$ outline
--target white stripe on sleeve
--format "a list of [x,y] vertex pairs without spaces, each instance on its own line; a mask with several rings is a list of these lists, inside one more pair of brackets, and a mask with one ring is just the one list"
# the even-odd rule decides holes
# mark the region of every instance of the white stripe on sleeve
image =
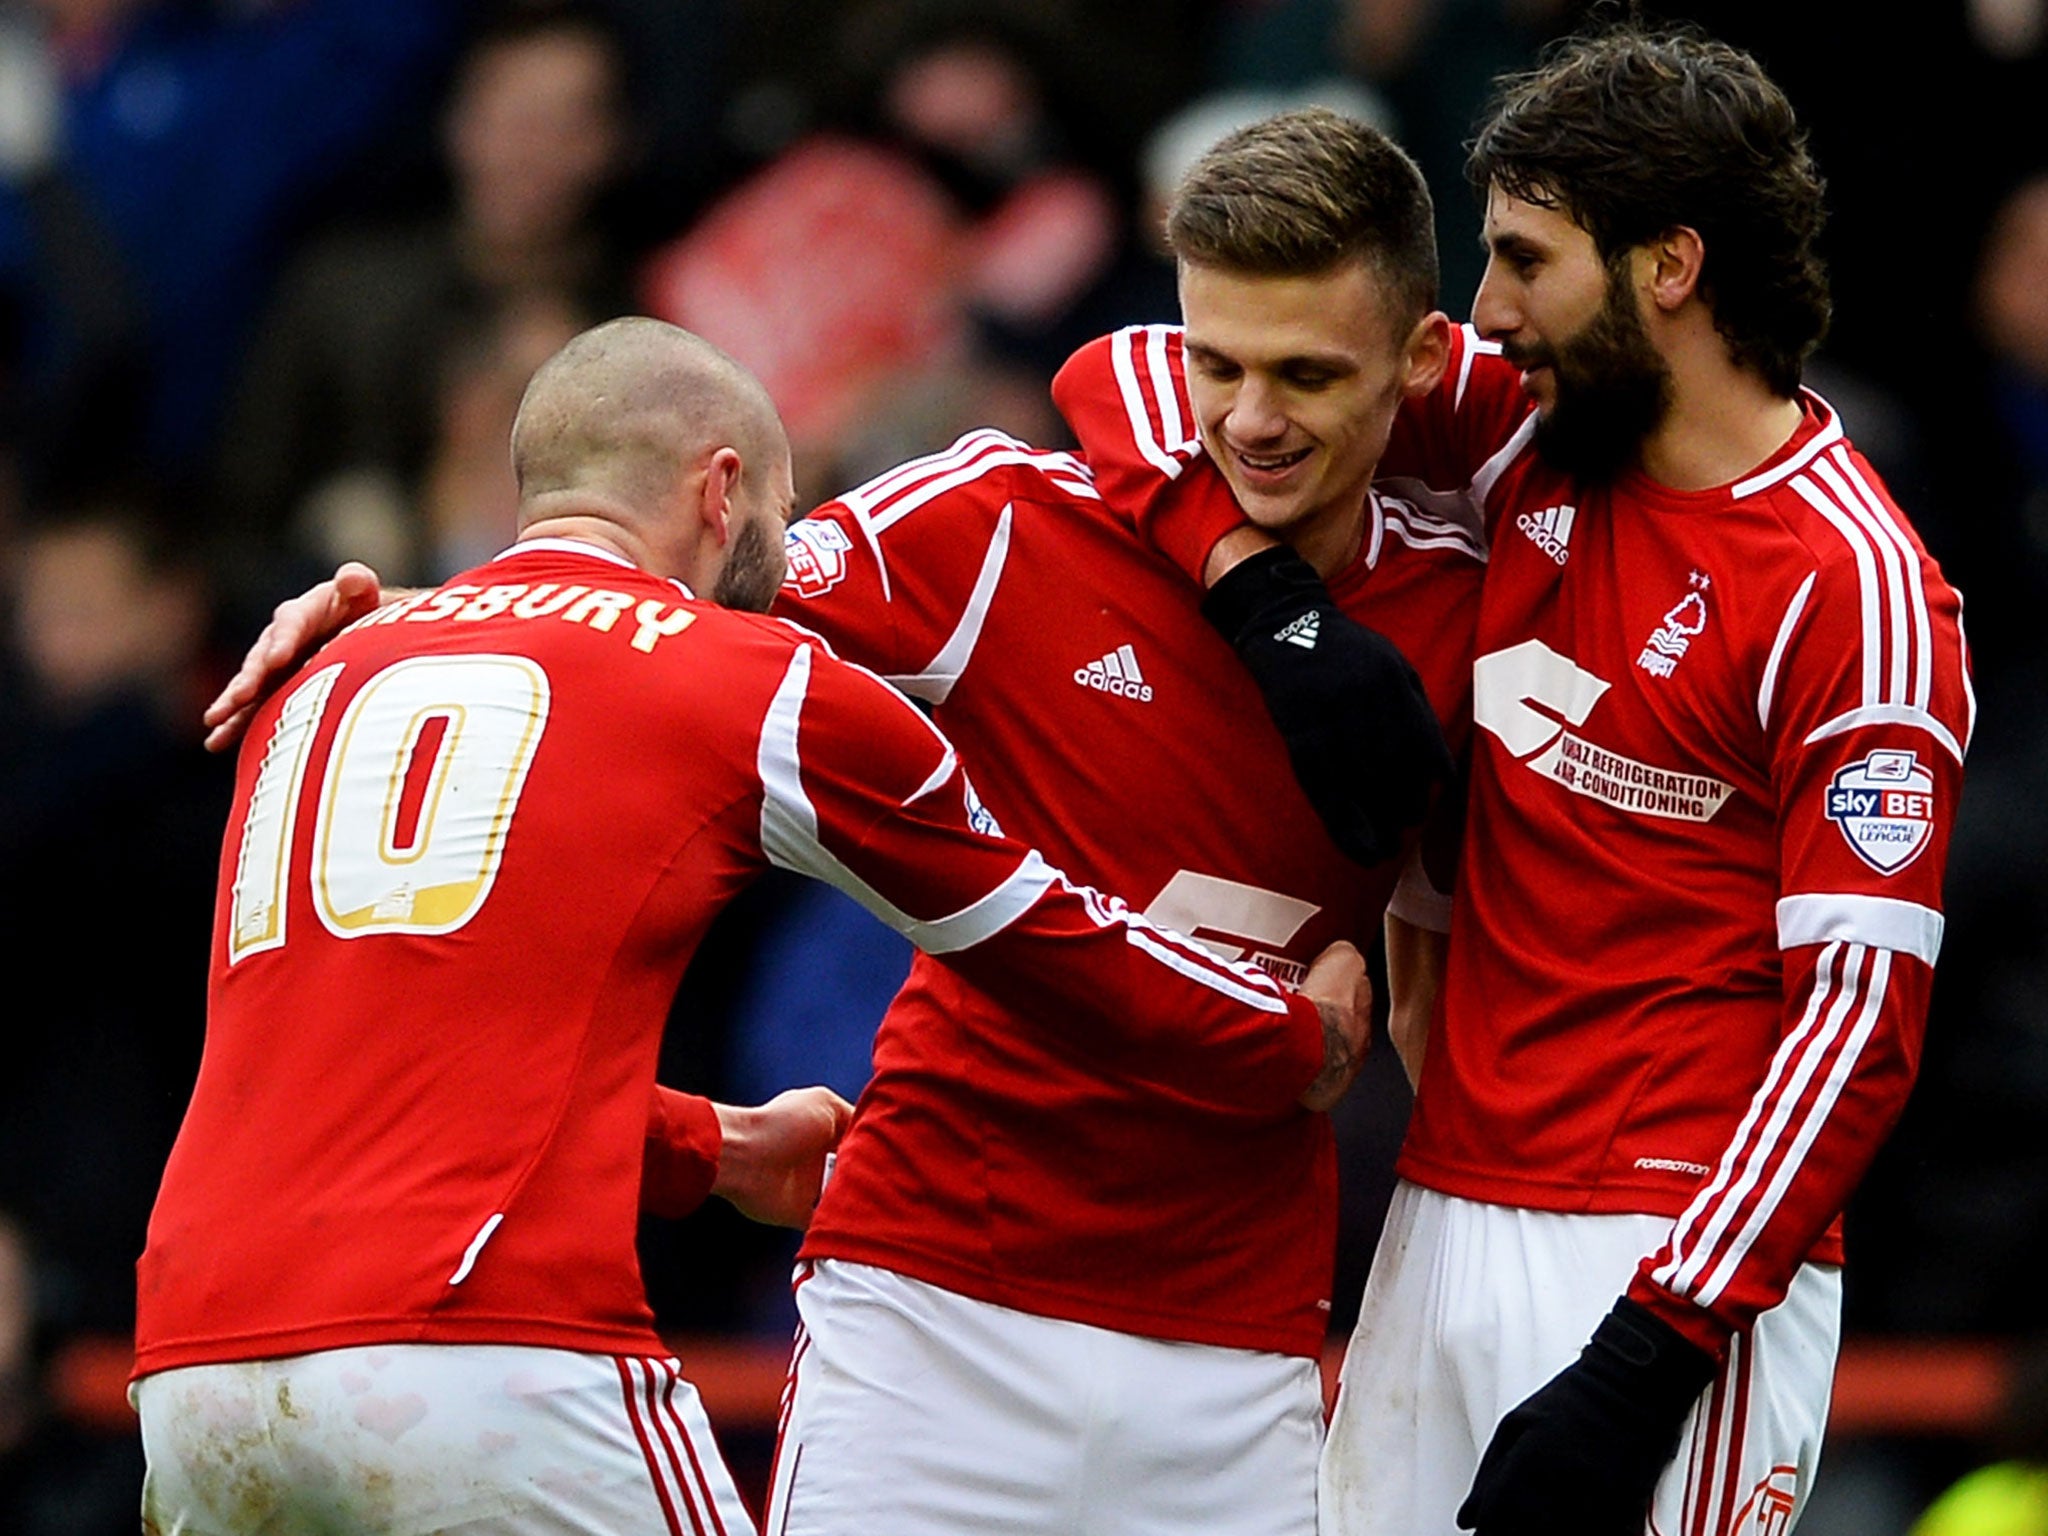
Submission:
[[[1839,941],[1828,944],[1819,958],[1807,1007],[1798,1025],[1781,1042],[1768,1071],[1722,1157],[1712,1180],[1700,1189],[1674,1226],[1670,1258],[1654,1272],[1653,1278],[1675,1294],[1686,1295],[1732,1218],[1732,1207],[1756,1181],[1755,1161],[1765,1155],[1785,1116],[1775,1112],[1756,1149],[1749,1146],[1752,1133],[1778,1098],[1780,1085],[1795,1062],[1817,1038],[1823,1046],[1854,993],[1854,974],[1847,978],[1847,992],[1828,1013],[1829,1023],[1816,1035],[1825,1006],[1836,986],[1836,965],[1842,958],[1843,945]],[[1697,1253],[1690,1245],[1694,1231],[1705,1223]],[[1847,969],[1853,972],[1860,951],[1852,948]]]
[[1778,671],[1785,651],[1817,579],[1818,572],[1811,572],[1795,592],[1782,619],[1763,674],[1758,696],[1759,725],[1767,731]]
[[904,692],[936,705],[945,703],[975,651],[1005,568],[1014,518],[1014,503],[1004,505],[973,587],[956,627],[936,655],[916,675],[890,676],[887,680]]
[[1925,710],[1901,704],[1879,704],[1851,710],[1817,727],[1804,738],[1805,745],[1871,725],[1903,725],[1924,731],[1931,736],[1961,764],[1965,750],[1945,724]]
[[1836,529],[1852,552],[1859,579],[1862,638],[1862,703],[1867,706],[1884,702],[1880,670],[1885,652],[1880,583],[1874,553],[1864,530],[1805,474],[1792,480],[1793,489]]
[[772,864],[832,884],[927,953],[942,954],[969,947],[1002,931],[1037,902],[1058,876],[1034,850],[999,886],[962,910],[935,920],[914,919],[891,904],[826,848],[819,839],[816,811],[802,785],[799,727],[812,664],[808,647],[797,648],[764,720],[757,763],[764,790],[761,844]]
[[1958,607],[1956,624],[1957,632],[1957,662],[1966,704],[1965,727],[1963,743],[1966,750],[1973,736],[1977,715],[1977,701],[1971,677],[1968,644],[1964,629],[1960,594],[1957,594]]
[[[1135,447],[1141,456],[1169,479],[1179,478],[1183,466],[1159,440],[1151,421],[1144,387],[1139,376],[1133,351],[1133,338],[1140,328],[1124,328],[1112,336],[1112,364]],[[1151,339],[1148,333],[1148,354]]]
[[[1845,1044],[1835,1058],[1792,1143],[1744,1225],[1692,1299],[1708,1308],[1719,1298],[1779,1206],[1832,1111],[1861,1054],[1875,1030],[1888,986],[1891,952],[1875,950],[1860,1012]],[[1800,1079],[1787,1103],[1795,1101],[1805,1081]]]
[[1836,448],[1832,455],[1842,473],[1852,484],[1869,520],[1899,552],[1907,584],[1906,600],[1912,616],[1916,658],[1913,692],[1907,702],[1922,708],[1928,707],[1931,696],[1932,662],[1931,618],[1928,606],[1919,553],[1892,511],[1875,492],[1844,444]]
[[1781,898],[1775,907],[1780,950],[1807,945],[1846,941],[1911,955],[1930,966],[1935,965],[1946,925],[1943,914],[1920,904],[1895,898],[1842,893],[1810,893]]
[[[1904,567],[1893,539],[1878,525],[1852,491],[1835,460],[1825,456],[1815,461],[1813,471],[1831,492],[1834,505],[1847,515],[1867,538],[1881,569],[1884,607],[1880,627],[1887,640],[1888,671],[1883,699],[1892,703],[1919,703],[1909,692],[1908,606]],[[1921,627],[1924,636],[1924,611]]]

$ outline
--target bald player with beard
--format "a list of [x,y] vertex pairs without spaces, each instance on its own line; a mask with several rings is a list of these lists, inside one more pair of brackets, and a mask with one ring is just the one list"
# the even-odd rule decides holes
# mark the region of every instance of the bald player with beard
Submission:
[[140,1259],[135,1382],[145,1452],[144,1529],[181,1532],[742,1534],[753,1530],[692,1389],[654,1331],[633,1246],[639,1213],[678,1214],[711,1191],[766,1219],[802,1224],[848,1107],[819,1090],[736,1112],[656,1088],[656,1052],[677,981],[715,913],[771,864],[827,880],[1083,1056],[1199,1101],[1265,1114],[1329,1107],[1354,1075],[1367,1024],[1363,961],[1349,944],[1331,945],[1296,992],[1140,919],[1002,834],[968,785],[950,745],[905,699],[798,628],[759,614],[782,579],[782,527],[792,496],[787,440],[759,382],[696,336],[633,318],[579,335],[534,375],[512,433],[521,507],[518,539],[494,561],[368,616],[323,649],[250,720],[220,872],[204,1060]]

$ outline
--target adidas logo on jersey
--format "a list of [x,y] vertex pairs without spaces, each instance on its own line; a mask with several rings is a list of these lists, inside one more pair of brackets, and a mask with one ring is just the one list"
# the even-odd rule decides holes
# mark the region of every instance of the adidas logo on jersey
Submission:
[[1313,650],[1318,642],[1320,625],[1319,614],[1311,612],[1296,618],[1275,634],[1274,640]]
[[1569,539],[1576,515],[1576,508],[1567,504],[1524,513],[1517,519],[1517,525],[1527,537],[1561,566],[1567,563]]
[[1153,697],[1153,687],[1144,681],[1132,646],[1127,643],[1074,672],[1074,681],[1085,687],[1142,702],[1149,702]]

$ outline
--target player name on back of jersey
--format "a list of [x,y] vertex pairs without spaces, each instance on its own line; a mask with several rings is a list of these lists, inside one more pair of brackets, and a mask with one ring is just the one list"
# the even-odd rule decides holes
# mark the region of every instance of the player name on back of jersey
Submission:
[[620,627],[620,619],[630,613],[632,622],[619,632],[629,637],[630,649],[651,655],[661,640],[680,633],[696,621],[696,614],[678,602],[671,603],[587,585],[544,582],[494,585],[454,584],[415,595],[379,609],[350,626],[350,630],[381,624],[446,622],[471,623],[507,616],[523,620],[557,619],[607,634]]

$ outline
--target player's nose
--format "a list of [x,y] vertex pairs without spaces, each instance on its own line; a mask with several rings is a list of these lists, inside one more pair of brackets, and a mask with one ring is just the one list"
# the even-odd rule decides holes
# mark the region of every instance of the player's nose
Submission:
[[1288,417],[1278,392],[1265,382],[1248,376],[1238,388],[1225,419],[1225,436],[1240,447],[1274,441],[1285,435],[1288,427]]
[[1511,335],[1521,327],[1522,316],[1503,274],[1499,258],[1489,258],[1474,297],[1471,321],[1480,335],[1490,340],[1498,340]]

